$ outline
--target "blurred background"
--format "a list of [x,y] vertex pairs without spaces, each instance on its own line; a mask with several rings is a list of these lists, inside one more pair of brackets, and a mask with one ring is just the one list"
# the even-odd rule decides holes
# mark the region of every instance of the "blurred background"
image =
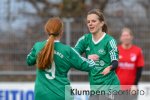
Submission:
[[[144,70],[142,74],[141,82],[150,82],[150,0],[0,0],[0,82],[34,82],[35,78],[35,67],[27,67],[26,62],[26,57],[35,42],[43,40],[47,38],[46,34],[44,32],[44,25],[48,18],[55,16],[59,16],[63,19],[65,28],[64,37],[62,38],[62,42],[72,46],[74,46],[78,39],[84,34],[88,32],[85,20],[87,11],[93,8],[97,8],[101,9],[104,13],[106,21],[108,26],[109,32],[119,43],[119,37],[121,29],[125,26],[130,27],[134,34],[134,43],[142,48],[145,60]],[[82,72],[72,69],[69,74],[69,79],[70,77],[71,82],[88,82],[87,73]]]

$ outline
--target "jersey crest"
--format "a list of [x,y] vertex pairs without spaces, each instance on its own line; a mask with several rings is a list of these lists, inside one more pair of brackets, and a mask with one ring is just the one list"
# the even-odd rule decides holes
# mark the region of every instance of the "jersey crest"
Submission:
[[132,53],[130,56],[130,60],[133,62],[136,61],[137,57],[136,54]]
[[102,60],[100,60],[99,64],[101,65],[99,66],[104,66],[105,64],[106,63]]
[[104,55],[106,53],[104,49],[100,49],[98,52],[100,53],[98,54]]

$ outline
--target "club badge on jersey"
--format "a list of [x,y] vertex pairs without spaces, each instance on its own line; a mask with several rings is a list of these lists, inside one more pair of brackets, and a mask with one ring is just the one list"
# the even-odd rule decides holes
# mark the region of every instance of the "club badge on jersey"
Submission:
[[106,54],[105,50],[103,49],[101,49],[97,52],[100,52],[98,53],[102,55]]
[[135,62],[137,58],[136,54],[132,53],[131,55],[130,53],[130,60],[133,62]]

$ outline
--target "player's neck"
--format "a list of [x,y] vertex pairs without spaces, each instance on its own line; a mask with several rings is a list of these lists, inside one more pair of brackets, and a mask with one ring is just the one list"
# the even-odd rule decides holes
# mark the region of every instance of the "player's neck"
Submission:
[[130,49],[132,46],[132,44],[122,44],[122,47],[125,49]]
[[98,32],[93,34],[92,33],[94,41],[97,42],[104,34],[104,32]]
[[60,41],[61,37],[60,36],[56,36],[58,37],[55,37],[55,41]]

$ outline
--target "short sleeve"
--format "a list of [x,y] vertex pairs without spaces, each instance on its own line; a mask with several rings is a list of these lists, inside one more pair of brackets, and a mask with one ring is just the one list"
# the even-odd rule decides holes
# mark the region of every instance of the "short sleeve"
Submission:
[[143,67],[144,65],[144,57],[141,49],[140,49],[137,57],[136,66],[139,67]]
[[118,62],[118,55],[117,42],[113,39],[111,39],[108,43],[108,51],[111,59],[111,63],[113,60],[117,60]]
[[34,45],[31,50],[29,54],[27,55],[26,62],[29,66],[35,65],[36,63],[36,52],[35,45]]
[[85,40],[85,36],[83,36],[80,38],[79,39],[76,44],[74,48],[79,54],[83,54],[85,51],[85,47],[86,49],[85,45],[86,41]]

